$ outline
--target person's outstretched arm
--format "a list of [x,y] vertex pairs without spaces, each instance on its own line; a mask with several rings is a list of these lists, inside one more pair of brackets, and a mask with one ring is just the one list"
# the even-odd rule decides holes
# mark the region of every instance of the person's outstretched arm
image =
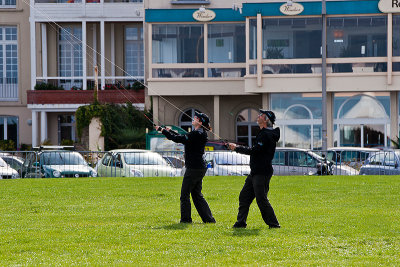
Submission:
[[169,128],[165,128],[155,125],[157,126],[154,126],[157,131],[161,131],[161,132],[167,139],[172,141],[176,143],[179,143],[186,144],[188,140],[188,136],[179,134]]

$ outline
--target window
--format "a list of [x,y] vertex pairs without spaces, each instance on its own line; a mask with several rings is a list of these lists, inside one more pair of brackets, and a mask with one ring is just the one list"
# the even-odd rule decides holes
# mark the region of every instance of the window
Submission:
[[[58,53],[59,71],[59,76],[66,77],[83,76],[82,44],[82,28],[79,26],[67,26],[60,28],[59,35]],[[82,86],[82,79],[64,79],[60,81],[60,85],[65,88],[63,89],[69,90],[75,86],[81,88]]]
[[59,144],[63,144],[63,142],[67,141],[71,141],[75,142],[76,137],[75,132],[75,120],[74,115],[59,115],[58,118],[58,140]]
[[0,116],[0,140],[12,140],[16,146],[18,143],[18,117],[10,116]]
[[274,155],[274,157],[272,161],[272,165],[283,165],[281,166],[285,165],[285,152],[283,151],[276,151]]
[[388,135],[390,123],[390,94],[387,92],[371,93],[366,94],[352,93],[335,93],[334,102],[334,146],[376,147],[390,146],[390,140],[388,140]]
[[15,8],[16,6],[16,0],[0,0],[0,8]]
[[244,110],[240,112],[236,119],[237,141],[240,144],[246,145],[251,147],[255,141],[256,135],[259,131],[259,127],[257,123],[256,122],[258,115],[258,110],[249,108]]
[[242,22],[241,24],[208,24],[208,63],[232,63],[245,62],[245,26]]
[[141,25],[139,26],[127,26],[125,29],[125,65],[126,75],[131,76],[143,78],[144,76],[144,58],[143,35],[143,29]]
[[263,45],[262,55],[264,59],[274,59],[307,58],[321,58],[321,41],[322,23],[320,18],[295,18],[291,19],[285,18],[273,18],[271,19],[263,19],[262,31]]
[[356,57],[383,57],[387,56],[387,16],[365,16],[361,17],[343,17],[327,18],[327,56],[331,58]]
[[270,107],[275,112],[277,119],[277,126],[281,127],[281,138],[278,144],[279,146],[288,147],[295,147],[309,149],[320,149],[322,146],[322,101],[321,103],[322,95],[320,94],[310,94],[305,93],[301,94],[271,94]]
[[152,40],[152,56],[153,54],[152,63],[204,63],[204,42],[203,25],[181,25],[177,24],[173,25],[167,24],[169,25],[153,25]]
[[12,101],[18,100],[18,50],[17,31],[17,27],[0,27],[0,99],[3,101],[11,100]]

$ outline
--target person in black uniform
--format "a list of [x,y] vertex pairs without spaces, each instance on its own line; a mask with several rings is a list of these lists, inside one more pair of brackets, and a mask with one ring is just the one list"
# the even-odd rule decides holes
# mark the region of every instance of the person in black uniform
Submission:
[[192,132],[182,135],[168,128],[163,128],[159,126],[155,126],[155,129],[162,132],[166,137],[166,138],[175,142],[184,144],[185,148],[185,162],[186,170],[183,179],[181,190],[180,202],[181,214],[180,223],[192,223],[191,212],[190,193],[194,204],[201,218],[204,223],[214,223],[216,222],[214,218],[207,202],[202,195],[202,180],[207,170],[206,163],[203,158],[206,142],[208,141],[207,132],[210,128],[207,114],[195,112],[195,116],[191,122],[195,129]]
[[250,155],[250,166],[251,170],[250,175],[248,175],[239,196],[239,208],[237,220],[233,227],[236,228],[244,228],[247,226],[246,222],[250,206],[255,197],[263,219],[270,228],[280,228],[280,226],[273,209],[267,197],[269,189],[269,185],[273,172],[272,163],[277,143],[280,137],[280,128],[272,128],[276,118],[274,112],[260,109],[260,114],[258,115],[257,122],[260,128],[260,131],[256,137],[255,143],[253,147],[240,146],[233,143],[227,143],[230,149],[239,153]]

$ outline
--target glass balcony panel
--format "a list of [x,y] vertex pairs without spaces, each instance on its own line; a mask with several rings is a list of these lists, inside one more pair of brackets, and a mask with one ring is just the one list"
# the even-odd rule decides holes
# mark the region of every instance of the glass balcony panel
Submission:
[[191,69],[185,68],[175,68],[171,69],[153,69],[153,78],[185,78],[204,77],[204,69],[195,69],[189,68]]
[[245,75],[245,68],[209,68],[208,71],[208,77],[217,78],[221,77],[226,78],[231,78],[244,77]]

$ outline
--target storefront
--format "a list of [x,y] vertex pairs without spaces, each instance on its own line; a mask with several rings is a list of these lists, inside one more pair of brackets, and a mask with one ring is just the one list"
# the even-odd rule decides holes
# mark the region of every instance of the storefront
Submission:
[[[187,119],[184,113],[191,114],[195,109],[207,113],[212,117],[214,132],[212,139],[227,139],[250,145],[257,131],[255,120],[258,108],[272,109],[277,114],[277,126],[281,127],[281,146],[320,149],[322,145],[322,98],[323,70],[326,69],[327,113],[327,132],[328,146],[388,147],[399,134],[400,46],[400,10],[389,1],[328,1],[326,5],[327,17],[321,15],[321,2],[299,2],[251,3],[235,4],[233,9],[231,1],[210,1],[207,7],[196,5],[181,5],[170,2],[154,0],[147,2],[146,17],[147,43],[146,47],[148,92],[153,98],[153,111],[157,121],[164,124],[187,125]],[[326,65],[322,65],[322,38],[326,38]],[[326,28],[322,28],[326,17]]]

